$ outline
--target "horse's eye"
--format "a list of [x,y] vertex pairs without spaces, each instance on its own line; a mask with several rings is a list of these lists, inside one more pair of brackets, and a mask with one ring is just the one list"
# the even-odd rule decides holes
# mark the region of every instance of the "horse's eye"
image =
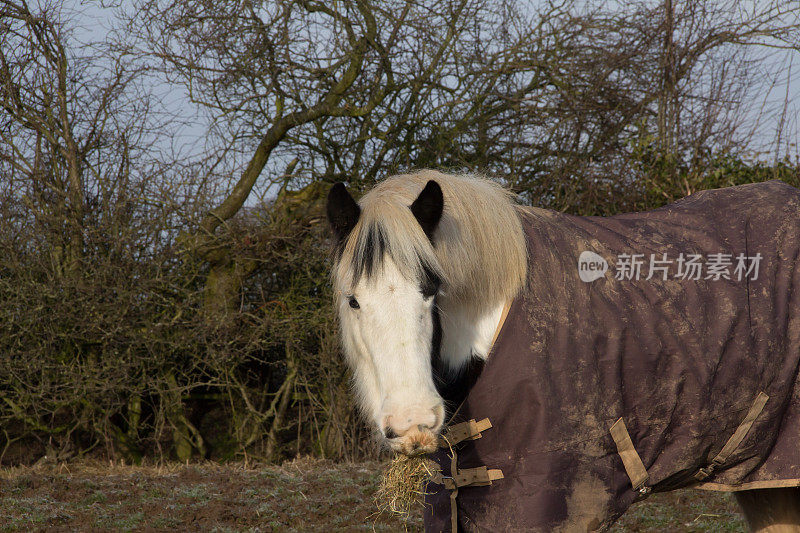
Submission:
[[428,267],[424,267],[424,275],[421,284],[420,289],[425,299],[429,299],[437,293],[441,285],[441,281],[437,275]]
[[349,299],[349,306],[354,309],[359,309],[360,307],[359,303],[358,302],[354,296],[350,296]]

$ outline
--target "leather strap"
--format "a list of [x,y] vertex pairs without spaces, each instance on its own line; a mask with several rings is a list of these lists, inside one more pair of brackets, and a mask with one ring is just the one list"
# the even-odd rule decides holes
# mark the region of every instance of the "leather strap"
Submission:
[[481,466],[474,468],[458,469],[457,452],[451,448],[451,476],[442,476],[441,469],[437,469],[431,478],[431,482],[442,485],[450,492],[451,526],[451,532],[456,533],[458,530],[458,523],[457,496],[460,487],[485,486],[491,485],[493,481],[503,479],[504,475],[500,469],[489,469],[485,466]]
[[454,474],[450,476],[444,476],[439,472],[435,473],[430,480],[435,483],[443,485],[448,490],[454,491],[462,487],[485,486],[491,485],[493,481],[504,479],[503,471],[499,469],[489,469],[485,466],[478,466],[480,467],[453,470]]
[[769,398],[762,390],[757,396],[745,417],[717,455],[712,460],[707,466],[700,468],[694,476],[696,481],[702,481],[711,476],[718,467],[724,464],[727,460],[739,447],[767,402]]
[[510,308],[512,304],[512,300],[507,300],[501,313],[501,316],[492,338],[490,346],[490,351],[498,337],[506,319],[508,315]]
[[439,443],[440,447],[448,448],[466,440],[474,440],[482,437],[481,432],[492,428],[492,424],[487,417],[479,421],[473,419],[449,426],[440,438]]
[[475,468],[458,469],[453,477],[442,477],[442,484],[449,490],[455,490],[460,487],[481,486],[487,486],[492,484],[492,482],[504,478],[502,471],[499,469],[489,469],[485,466],[480,466]]
[[[451,520],[451,533],[458,533],[458,520],[457,518],[458,514],[457,505],[458,485],[454,485],[451,490],[450,498]],[[451,473],[457,472],[457,454],[453,449],[451,459]],[[446,489],[447,485],[445,485]]]
[[633,444],[624,422],[620,417],[610,428],[611,435],[616,445],[618,453],[622,461],[626,471],[631,481],[633,490],[640,491],[645,488],[644,486],[649,477],[645,467]]

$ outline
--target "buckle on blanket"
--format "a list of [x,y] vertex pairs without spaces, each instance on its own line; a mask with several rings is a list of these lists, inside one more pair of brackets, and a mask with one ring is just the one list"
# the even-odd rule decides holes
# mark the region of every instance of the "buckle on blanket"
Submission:
[[699,468],[697,472],[693,476],[696,481],[702,481],[711,476],[714,471],[716,466],[712,463],[705,467]]
[[498,469],[489,469],[485,466],[481,466],[474,468],[458,469],[453,475],[445,476],[439,470],[431,479],[432,482],[442,485],[448,490],[456,490],[457,488],[475,486],[487,486],[492,484],[492,482],[504,478],[502,470]]
[[[449,476],[442,475],[441,466],[436,469],[435,473],[431,478],[431,482],[444,486],[446,490],[450,491],[450,498],[451,531],[454,533],[458,531],[457,508],[457,498],[460,487],[479,486],[483,486],[492,485],[492,481],[505,478],[501,469],[489,469],[485,466],[481,466],[474,468],[458,469],[458,457],[455,449],[451,447],[450,452],[451,467]],[[488,422],[488,418],[484,421]]]
[[482,437],[481,432],[493,427],[489,419],[485,418],[479,421],[473,419],[460,423],[449,426],[443,435],[439,438],[439,446],[446,448],[457,444],[466,440],[474,440]]

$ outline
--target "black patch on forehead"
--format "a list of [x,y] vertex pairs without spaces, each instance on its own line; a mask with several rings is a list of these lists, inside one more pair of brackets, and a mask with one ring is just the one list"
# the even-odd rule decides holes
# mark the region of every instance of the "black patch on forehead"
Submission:
[[387,250],[386,240],[382,226],[378,224],[371,224],[366,230],[364,249],[357,249],[352,259],[353,284],[356,284],[361,277],[365,276],[369,279],[382,267],[383,257]]
[[[387,253],[391,256],[391,251],[384,228],[381,224],[377,223],[361,230],[367,233],[363,236],[365,243],[363,249],[358,247],[352,258],[351,269],[353,273],[353,286],[357,283],[362,276],[368,279],[377,274],[383,267],[384,258]],[[434,268],[419,256],[418,261],[422,264],[426,279],[421,281],[427,286],[431,285],[429,281],[434,280],[438,284],[438,277],[434,273]],[[361,238],[357,234],[350,238]]]

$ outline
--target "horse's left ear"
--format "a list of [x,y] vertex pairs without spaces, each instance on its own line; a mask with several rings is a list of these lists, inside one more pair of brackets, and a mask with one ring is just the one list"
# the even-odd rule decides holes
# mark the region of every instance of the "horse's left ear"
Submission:
[[443,210],[443,194],[440,186],[435,180],[430,180],[410,207],[412,212],[427,236],[432,240],[432,236],[441,218]]

